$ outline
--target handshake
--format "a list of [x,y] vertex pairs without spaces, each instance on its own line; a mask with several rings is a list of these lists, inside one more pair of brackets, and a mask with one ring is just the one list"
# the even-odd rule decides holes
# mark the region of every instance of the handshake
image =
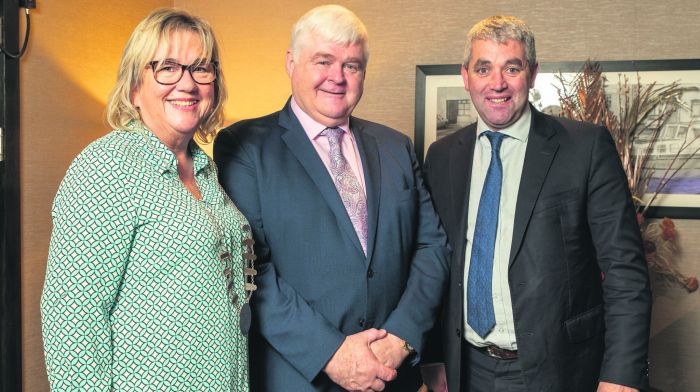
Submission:
[[342,344],[334,354],[324,369],[325,373],[336,383],[348,391],[383,391],[386,383],[397,377],[397,369],[411,352],[410,346],[402,339],[383,330],[369,329],[353,335],[347,336]]

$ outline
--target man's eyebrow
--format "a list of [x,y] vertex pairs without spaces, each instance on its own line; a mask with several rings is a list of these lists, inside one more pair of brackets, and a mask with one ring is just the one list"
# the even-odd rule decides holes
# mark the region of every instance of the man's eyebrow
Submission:
[[[313,55],[312,54],[312,59],[324,58],[325,59],[335,59],[336,57],[332,54],[324,52],[318,52]],[[352,63],[356,62],[359,63],[363,63],[363,62],[362,58],[355,57],[351,57],[346,59],[345,60],[344,58],[343,63]]]
[[[524,66],[524,63],[522,59],[515,57],[510,59],[506,60],[506,65],[514,65],[522,67]],[[474,67],[489,66],[493,63],[492,62],[488,60],[484,59],[477,59],[474,64]]]
[[520,66],[524,66],[523,60],[519,58],[512,58],[508,60],[507,59],[506,64],[511,64]]
[[321,58],[328,59],[333,59],[334,57],[332,54],[324,52],[317,52],[313,54],[312,59],[317,59]]
[[344,60],[344,63],[357,63],[362,64],[364,63],[363,59],[355,57],[351,57],[349,58]]
[[477,67],[486,65],[490,65],[491,63],[491,61],[483,59],[477,59],[474,64],[474,67]]

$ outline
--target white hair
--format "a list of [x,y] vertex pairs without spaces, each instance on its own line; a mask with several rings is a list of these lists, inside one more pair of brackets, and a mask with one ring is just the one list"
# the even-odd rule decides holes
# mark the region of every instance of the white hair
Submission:
[[365,26],[359,18],[351,11],[344,7],[332,4],[319,6],[312,9],[302,16],[293,26],[290,45],[289,49],[297,62],[301,48],[304,44],[304,38],[311,34],[315,34],[327,40],[340,45],[357,44],[361,44],[363,48],[364,60],[366,63],[369,58],[368,34]]

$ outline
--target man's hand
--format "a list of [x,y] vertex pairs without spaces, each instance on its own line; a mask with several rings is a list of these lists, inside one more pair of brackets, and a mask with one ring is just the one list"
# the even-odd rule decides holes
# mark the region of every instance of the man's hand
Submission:
[[334,354],[324,369],[327,375],[337,384],[349,391],[383,391],[386,382],[393,380],[397,374],[395,370],[380,363],[370,349],[370,344],[376,340],[384,338],[387,334],[386,330],[369,329],[356,334],[347,336],[342,344]]
[[404,341],[400,338],[387,332],[387,336],[382,339],[376,340],[370,344],[371,350],[379,361],[386,366],[397,370],[409,353],[404,347]]
[[638,389],[625,386],[601,381],[598,387],[597,392],[639,392]]

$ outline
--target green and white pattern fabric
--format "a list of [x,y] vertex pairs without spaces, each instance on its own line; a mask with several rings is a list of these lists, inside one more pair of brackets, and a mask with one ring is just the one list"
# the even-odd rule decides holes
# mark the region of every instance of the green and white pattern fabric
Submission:
[[[215,165],[195,144],[191,144],[196,180],[203,200],[195,199],[178,178],[176,156],[147,129],[135,131],[113,131],[90,145],[74,160],[61,184],[53,204],[53,226],[45,284],[41,303],[42,325],[46,363],[51,389],[57,391],[248,391],[247,340],[239,329],[239,311],[245,300],[243,276],[242,240],[249,235],[242,227],[248,223],[218,184]],[[235,278],[232,293],[228,292],[220,253],[229,250]]]

